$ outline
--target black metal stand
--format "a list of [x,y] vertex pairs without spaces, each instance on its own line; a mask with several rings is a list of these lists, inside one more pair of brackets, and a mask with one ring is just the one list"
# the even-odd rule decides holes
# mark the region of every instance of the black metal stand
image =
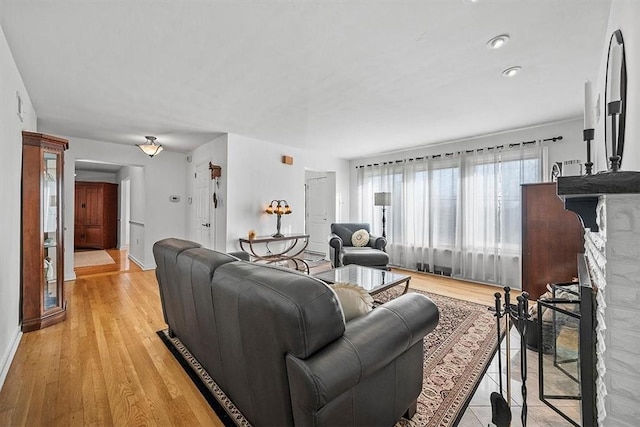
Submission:
[[594,129],[583,129],[583,139],[587,144],[587,160],[585,164],[586,175],[592,175],[592,170],[593,164],[591,160],[591,142],[594,138]]
[[613,101],[608,103],[608,115],[611,116],[612,124],[611,128],[612,136],[612,154],[609,159],[611,163],[610,166],[610,171],[615,172],[619,170],[620,166],[621,158],[618,152],[617,135],[617,127],[618,117],[622,111],[622,101]]
[[386,238],[386,219],[385,215],[386,207],[384,206],[382,206],[382,237]]
[[[504,286],[504,305],[500,307],[500,293],[495,293],[495,315],[499,324],[501,318],[506,317],[506,335],[508,339],[510,333],[509,322],[515,324],[520,337],[521,374],[522,388],[521,386],[522,400],[521,419],[523,427],[526,427],[527,415],[527,359],[526,340],[527,322],[530,317],[528,307],[529,294],[524,292],[516,298],[517,304],[511,304],[510,299],[511,288]],[[506,380],[507,384],[507,403],[511,405],[511,394],[510,390],[511,374],[510,365],[509,348],[507,348],[507,376]],[[498,359],[500,374],[501,377],[502,363],[500,352],[500,348],[498,348]],[[502,378],[500,379],[500,391],[502,394]],[[509,341],[507,338],[507,347],[509,347]]]

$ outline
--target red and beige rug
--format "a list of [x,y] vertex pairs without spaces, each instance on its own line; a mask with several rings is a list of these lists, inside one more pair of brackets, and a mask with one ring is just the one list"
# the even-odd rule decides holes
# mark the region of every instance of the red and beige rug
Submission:
[[[431,298],[440,309],[440,322],[434,331],[428,335],[424,342],[425,351],[423,388],[418,400],[417,412],[411,420],[401,419],[395,427],[442,426],[453,426],[457,424],[468,404],[481,378],[484,374],[496,350],[497,342],[495,318],[487,306],[454,299],[421,291],[410,289],[409,292],[421,293]],[[225,425],[250,425],[247,421],[177,338],[170,339],[163,330],[157,333],[196,383]],[[395,297],[396,290],[391,290],[376,296],[381,301]],[[207,389],[211,395],[206,395]]]
[[428,335],[424,341],[423,384],[422,392],[418,398],[417,412],[411,420],[401,419],[396,426],[401,427],[434,426],[455,426],[460,419],[495,353],[497,346],[496,322],[492,312],[486,306],[410,289],[410,292],[421,293],[431,298],[440,310],[440,322],[434,331]]

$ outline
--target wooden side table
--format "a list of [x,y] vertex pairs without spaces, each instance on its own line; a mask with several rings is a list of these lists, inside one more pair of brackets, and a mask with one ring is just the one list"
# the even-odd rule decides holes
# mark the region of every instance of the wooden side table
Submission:
[[[251,239],[245,238],[239,238],[240,248],[252,256],[253,261],[262,261],[268,264],[285,261],[291,261],[294,263],[296,270],[303,271],[309,274],[309,264],[300,256],[307,247],[309,242],[309,234],[293,234],[280,237],[264,236]],[[283,245],[279,248],[269,247],[269,245],[278,242]]]

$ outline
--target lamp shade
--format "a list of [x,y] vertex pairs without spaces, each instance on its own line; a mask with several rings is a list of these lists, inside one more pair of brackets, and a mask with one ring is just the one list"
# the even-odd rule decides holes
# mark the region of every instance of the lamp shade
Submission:
[[151,157],[153,157],[162,151],[163,149],[162,145],[158,144],[156,141],[157,138],[153,136],[144,136],[147,140],[145,143],[137,145],[144,153]]
[[387,192],[377,192],[379,193],[374,193],[374,205],[377,206],[390,206],[391,204],[391,193]]

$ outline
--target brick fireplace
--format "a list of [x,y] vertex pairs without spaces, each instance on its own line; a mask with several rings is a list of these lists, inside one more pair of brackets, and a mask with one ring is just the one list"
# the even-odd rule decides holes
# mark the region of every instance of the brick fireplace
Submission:
[[598,425],[636,425],[640,417],[640,406],[637,401],[640,388],[640,194],[610,194],[600,196],[596,208],[596,220],[599,231],[585,230],[585,253],[593,286],[596,290],[596,371],[595,388],[597,417]]
[[565,199],[565,207],[579,214],[585,227],[585,255],[590,280],[595,293],[594,312],[595,353],[594,362],[595,421],[583,420],[583,426],[637,425],[640,418],[640,399],[637,394],[640,389],[640,172],[622,172],[613,174],[606,173],[582,177],[567,177],[558,179],[558,194]]

